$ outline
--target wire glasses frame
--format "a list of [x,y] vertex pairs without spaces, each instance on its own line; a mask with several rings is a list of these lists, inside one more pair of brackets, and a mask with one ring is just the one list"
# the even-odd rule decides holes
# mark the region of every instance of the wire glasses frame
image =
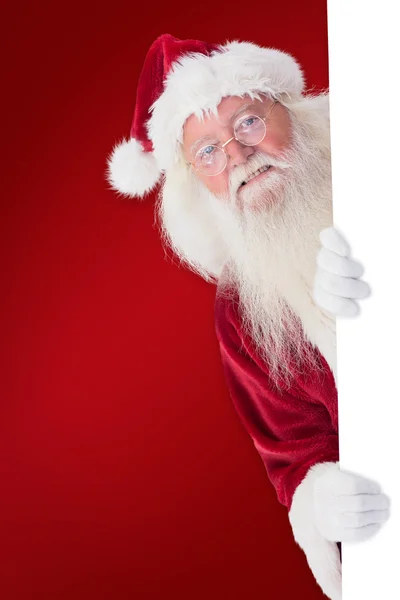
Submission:
[[[260,143],[264,140],[267,131],[266,122],[277,101],[274,101],[270,108],[263,117],[249,113],[243,117],[241,117],[234,123],[234,135],[223,144],[219,145],[208,144],[200,148],[196,153],[194,162],[190,163],[196,170],[207,176],[213,177],[218,175],[224,171],[228,162],[228,154],[224,148],[234,139],[244,146],[254,146]],[[257,127],[262,123],[262,127],[257,133],[257,129],[239,134],[237,132],[238,126],[252,118],[256,119]],[[204,156],[211,157],[211,161],[215,159],[214,164],[211,162],[206,163],[203,169],[201,163]],[[210,153],[203,154],[207,148],[213,149]],[[210,167],[212,169],[217,168],[216,172],[210,172]],[[250,141],[251,135],[256,136]]]

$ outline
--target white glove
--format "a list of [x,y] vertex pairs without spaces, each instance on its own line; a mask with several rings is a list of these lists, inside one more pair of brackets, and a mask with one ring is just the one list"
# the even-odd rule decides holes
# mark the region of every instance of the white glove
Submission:
[[338,463],[334,462],[316,463],[310,468],[302,482],[298,485],[294,494],[289,516],[295,540],[305,553],[310,568],[317,582],[327,597],[333,600],[342,600],[341,579],[341,562],[337,542],[352,542],[364,540],[374,535],[389,517],[389,498],[381,493],[377,484],[357,475],[340,470]]
[[373,536],[389,518],[389,510],[390,502],[388,497],[382,493],[379,485],[361,476],[338,469],[329,469],[316,479],[314,485],[314,506],[316,527],[320,534],[328,541],[341,542],[357,542],[365,540]]
[[370,287],[364,282],[359,280],[364,271],[362,265],[350,258],[350,249],[347,242],[337,229],[332,227],[321,231],[320,236],[322,247],[317,256],[317,269],[314,284],[313,298],[319,307],[339,317],[355,317],[359,312],[359,306],[357,300],[370,296]]
[[336,542],[326,540],[317,529],[315,518],[314,495],[316,481],[323,475],[332,470],[336,471],[338,467],[336,462],[317,463],[317,464],[310,468],[301,483],[296,488],[289,513],[289,520],[292,527],[294,538],[305,554],[309,566],[319,586],[330,600],[342,600],[342,587],[341,564],[339,549]]

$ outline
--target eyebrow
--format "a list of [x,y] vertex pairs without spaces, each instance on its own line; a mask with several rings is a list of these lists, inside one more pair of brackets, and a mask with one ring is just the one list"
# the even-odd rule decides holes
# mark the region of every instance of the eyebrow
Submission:
[[210,135],[206,135],[199,139],[194,142],[193,143],[190,148],[190,152],[192,153],[197,149],[203,144],[207,144],[207,142],[210,142],[216,138]]
[[[233,120],[243,112],[246,112],[250,110],[256,110],[256,107],[254,103],[250,103],[252,104],[246,104],[241,106],[230,116],[228,120],[228,124],[231,124]],[[227,126],[229,125],[225,125],[218,120],[219,123],[223,126]]]
[[[223,127],[227,127],[231,124],[233,120],[237,118],[241,113],[256,109],[255,104],[246,104],[241,106],[231,114],[231,115],[228,119],[227,125],[223,125],[218,119],[218,121]],[[197,140],[191,145],[190,150],[191,153],[202,144],[215,139],[215,136],[210,135],[206,135]]]

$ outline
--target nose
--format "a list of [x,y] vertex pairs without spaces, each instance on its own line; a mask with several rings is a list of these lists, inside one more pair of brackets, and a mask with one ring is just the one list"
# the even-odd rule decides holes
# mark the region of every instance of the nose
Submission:
[[247,146],[242,144],[233,138],[225,147],[225,150],[229,157],[229,166],[233,167],[246,162],[250,156],[254,154],[255,148],[251,146]]

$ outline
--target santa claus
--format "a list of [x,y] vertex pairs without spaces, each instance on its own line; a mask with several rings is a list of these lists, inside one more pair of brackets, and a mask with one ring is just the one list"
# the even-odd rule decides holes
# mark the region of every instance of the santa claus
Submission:
[[110,156],[108,178],[113,188],[126,195],[142,197],[153,189],[163,175],[157,211],[163,239],[183,263],[216,286],[215,321],[226,378],[236,410],[263,460],[279,501],[287,507],[295,540],[303,550],[318,584],[331,600],[341,599],[341,571],[340,542],[364,540],[375,534],[389,516],[389,501],[376,483],[340,469],[339,460],[336,373],[335,317],[357,315],[359,299],[369,296],[369,286],[361,280],[362,266],[351,258],[347,242],[332,225],[330,141],[328,94],[306,95],[302,70],[295,59],[284,52],[243,42],[233,42],[220,46],[163,35],[150,47],[140,78],[130,139],[117,144]]

